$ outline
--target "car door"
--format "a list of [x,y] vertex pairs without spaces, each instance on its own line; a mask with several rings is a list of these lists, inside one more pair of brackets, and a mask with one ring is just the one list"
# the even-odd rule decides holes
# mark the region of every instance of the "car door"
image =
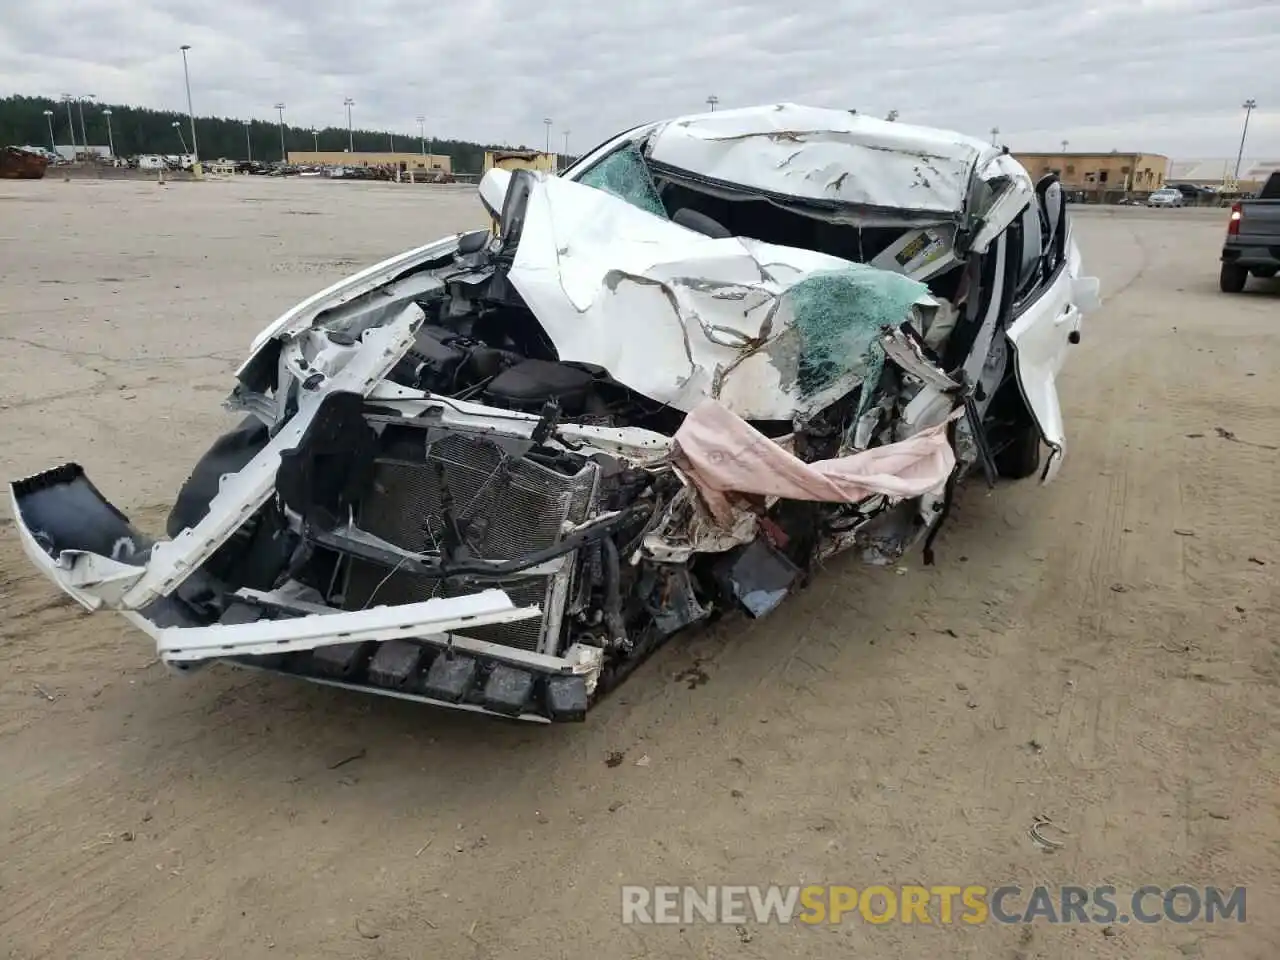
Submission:
[[1061,187],[1055,182],[1038,186],[1035,201],[1025,209],[1020,225],[1020,253],[1015,269],[1019,270],[1011,322],[1006,334],[1014,349],[1015,370],[1022,397],[1050,452],[1042,468],[1041,483],[1049,483],[1057,474],[1066,450],[1066,435],[1056,381],[1071,345],[1079,341],[1082,316],[1097,303],[1097,279],[1079,276],[1081,263],[1063,201]]

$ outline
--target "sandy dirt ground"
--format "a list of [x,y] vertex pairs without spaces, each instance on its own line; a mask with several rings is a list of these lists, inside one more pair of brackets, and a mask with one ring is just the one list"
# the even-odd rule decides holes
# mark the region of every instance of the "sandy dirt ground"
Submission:
[[[176,678],[154,661],[148,640],[111,615],[87,617],[35,574],[19,550],[6,505],[0,511],[0,958],[47,958],[707,957],[1216,958],[1250,960],[1280,956],[1280,559],[1276,473],[1280,430],[1280,286],[1231,297],[1215,290],[1221,211],[1084,211],[1075,221],[1089,267],[1102,278],[1107,307],[1091,319],[1061,381],[1072,447],[1057,483],[969,487],[939,543],[937,566],[876,570],[840,559],[776,617],[671,643],[581,725],[531,729],[219,667]],[[252,336],[282,310],[361,265],[484,219],[469,190],[253,180],[200,184],[57,182],[0,185],[0,472],[7,480],[73,457],[138,524],[157,532],[185,472],[229,417],[218,405]],[[952,925],[622,926],[619,884],[875,884],[1248,885],[1247,923],[1059,926]],[[1027,834],[1037,816],[1059,824],[1061,848],[1047,854]]]

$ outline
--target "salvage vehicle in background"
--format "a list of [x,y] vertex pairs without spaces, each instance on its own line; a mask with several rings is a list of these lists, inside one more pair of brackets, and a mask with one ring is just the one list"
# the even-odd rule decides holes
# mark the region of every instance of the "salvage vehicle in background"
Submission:
[[1280,272],[1280,171],[1271,174],[1256,199],[1241,200],[1232,205],[1225,239],[1221,255],[1220,288],[1223,292],[1238,293],[1243,291],[1250,275],[1260,278],[1273,278]]
[[161,659],[178,669],[221,660],[350,688],[532,721],[575,721],[668,637],[725,613],[766,616],[831,556],[851,550],[873,563],[892,563],[923,540],[926,562],[963,476],[1053,479],[1067,449],[1055,378],[1099,287],[1084,275],[1057,178],[1034,182],[1010,155],[978,138],[835,111],[781,104],[686,117],[634,128],[591,150],[561,176],[491,169],[478,191],[498,227],[445,238],[375,265],[297,305],[259,334],[227,400],[247,418],[209,448],[176,498],[165,539],[151,539],[106,501],[75,463],[12,483],[13,514],[28,557],[88,610],[116,609],[154,639]]
[[1148,197],[1146,203],[1147,207],[1182,207],[1184,203],[1184,196],[1181,190],[1170,187],[1165,187],[1152,192]]

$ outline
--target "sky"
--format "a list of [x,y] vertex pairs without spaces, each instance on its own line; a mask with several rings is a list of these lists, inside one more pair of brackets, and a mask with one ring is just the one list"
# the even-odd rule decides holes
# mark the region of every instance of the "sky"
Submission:
[[1229,157],[1239,149],[1245,98],[1256,98],[1245,156],[1280,158],[1280,22],[1275,0],[971,0],[919,0],[870,3],[859,0],[269,0],[10,0],[0,21],[0,94],[94,94],[102,101],[186,110],[180,44],[187,44],[195,113],[275,120],[274,103],[284,102],[286,121],[303,126],[346,126],[344,98],[352,97],[355,126],[417,134],[421,114],[431,136],[542,147],[551,118],[551,149],[579,153],[637,123],[706,110],[706,97],[716,95],[721,108],[787,101],[883,115],[894,108],[902,120],[988,137],[993,126],[1014,151],[1093,150],[1146,151],[1181,158]]

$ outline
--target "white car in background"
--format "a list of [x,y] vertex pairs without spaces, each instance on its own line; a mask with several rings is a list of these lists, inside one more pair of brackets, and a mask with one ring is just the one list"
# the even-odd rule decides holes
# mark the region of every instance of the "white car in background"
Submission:
[[305,300],[269,325],[255,341],[226,401],[247,418],[208,450],[178,495],[164,539],[145,536],[99,493],[76,463],[12,483],[13,514],[29,559],[88,610],[115,609],[155,639],[161,659],[178,669],[221,660],[381,694],[533,721],[574,721],[668,637],[726,611],[766,616],[834,554],[853,549],[871,563],[889,563],[923,540],[926,560],[963,476],[1053,479],[1067,448],[1056,377],[1099,290],[1082,266],[1056,177],[1034,182],[1012,156],[978,138],[836,111],[779,104],[652,122],[609,139],[560,176],[490,170],[479,189],[498,229],[450,236],[386,260]]
[[1162,188],[1150,194],[1147,200],[1147,207],[1182,207],[1184,203],[1184,198],[1181,191],[1171,188]]

